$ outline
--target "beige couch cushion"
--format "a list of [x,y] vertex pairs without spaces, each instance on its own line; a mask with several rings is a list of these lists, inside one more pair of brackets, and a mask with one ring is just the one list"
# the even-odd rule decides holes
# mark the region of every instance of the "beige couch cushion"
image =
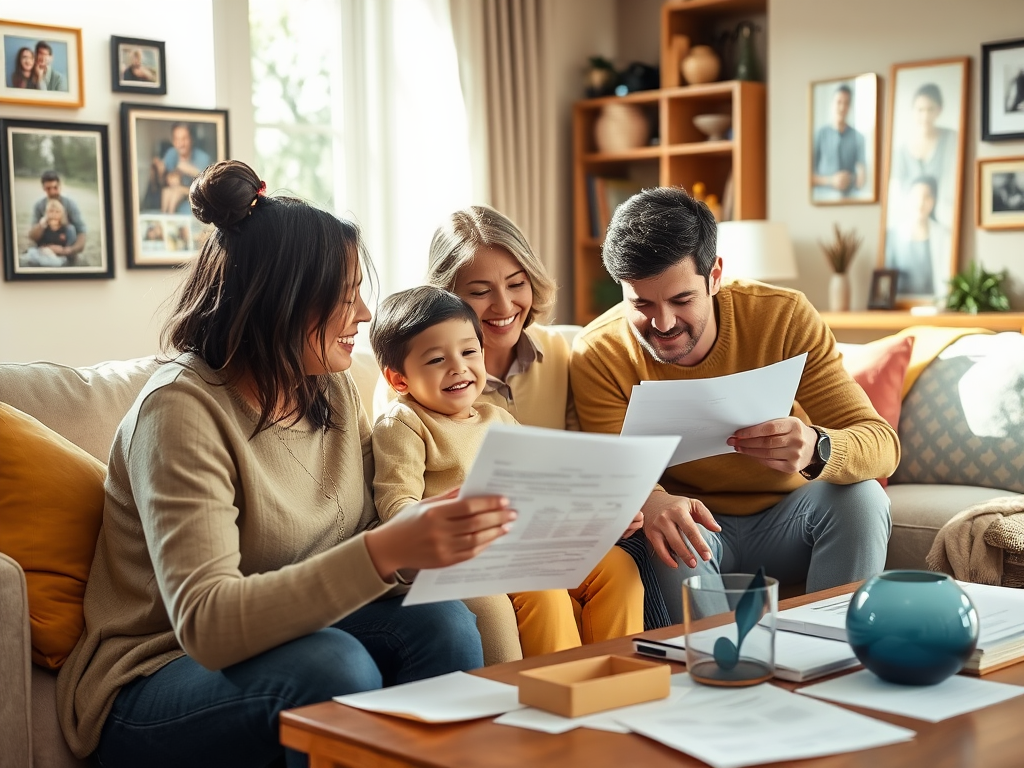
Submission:
[[116,429],[144,384],[160,364],[154,356],[129,360],[104,362],[90,367],[76,368],[48,362],[0,364],[0,400],[34,417],[105,464]]

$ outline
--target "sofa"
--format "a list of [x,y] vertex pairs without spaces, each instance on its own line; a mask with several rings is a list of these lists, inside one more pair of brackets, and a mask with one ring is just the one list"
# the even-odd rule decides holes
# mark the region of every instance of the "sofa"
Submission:
[[[952,516],[970,506],[996,497],[1024,493],[1024,338],[1019,334],[971,334],[949,345],[924,364],[903,399],[897,427],[902,443],[902,462],[886,488],[892,502],[893,530],[888,549],[887,568],[925,568],[925,556],[938,529]],[[104,463],[118,423],[157,364],[153,357],[74,368],[50,363],[0,364],[0,401],[32,416]],[[0,768],[20,768],[86,765],[72,756],[63,739],[56,719],[55,674],[33,663],[26,575],[17,561],[0,552],[0,727]],[[378,374],[372,354],[359,350],[352,371],[364,403],[371,403]],[[963,395],[965,378],[980,388],[965,413]],[[6,461],[5,446],[0,442],[0,462]]]

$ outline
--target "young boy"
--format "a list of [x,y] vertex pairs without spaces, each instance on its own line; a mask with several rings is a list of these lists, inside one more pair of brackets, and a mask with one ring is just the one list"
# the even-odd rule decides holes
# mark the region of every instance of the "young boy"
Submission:
[[[382,522],[421,499],[450,491],[462,484],[490,423],[517,424],[515,418],[502,407],[477,401],[487,382],[480,320],[470,305],[454,294],[430,285],[393,294],[382,302],[369,328],[370,341],[386,382],[399,394],[375,422],[371,436],[375,467],[374,496]],[[584,619],[582,626],[562,609],[567,601],[563,590],[517,593],[516,614],[522,652],[528,656],[641,631],[643,594],[639,579],[615,579],[599,565],[587,582],[586,600],[604,601],[606,613],[615,617],[596,628]],[[466,601],[477,616],[482,635],[495,613],[512,610],[508,599],[503,595]]]

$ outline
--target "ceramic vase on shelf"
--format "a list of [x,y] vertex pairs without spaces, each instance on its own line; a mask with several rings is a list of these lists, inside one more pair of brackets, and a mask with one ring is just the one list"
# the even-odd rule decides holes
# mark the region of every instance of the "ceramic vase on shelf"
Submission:
[[849,311],[850,307],[850,284],[848,275],[845,273],[833,273],[830,279],[829,288],[829,311],[834,312],[842,312]]
[[868,580],[853,594],[846,616],[847,638],[855,654],[865,667],[883,679],[891,682],[910,685],[933,685],[958,672],[970,657],[976,646],[979,634],[979,621],[977,611],[970,598],[952,577],[942,573],[910,570],[884,571]]
[[699,45],[692,47],[681,63],[680,68],[685,79],[688,84],[699,84],[713,82],[718,78],[721,64],[719,57],[711,47],[706,45]]
[[595,123],[595,143],[599,152],[606,153],[620,152],[646,146],[650,137],[650,125],[643,109],[636,105],[625,103],[610,103],[603,106],[602,110]]

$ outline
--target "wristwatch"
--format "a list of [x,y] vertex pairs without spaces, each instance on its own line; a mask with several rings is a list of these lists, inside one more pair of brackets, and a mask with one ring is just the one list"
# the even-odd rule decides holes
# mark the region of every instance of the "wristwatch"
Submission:
[[804,468],[799,471],[799,474],[807,480],[814,480],[819,476],[829,460],[831,453],[831,441],[829,435],[823,430],[812,425],[810,426],[817,433],[818,437],[815,446],[815,451],[811,462]]

